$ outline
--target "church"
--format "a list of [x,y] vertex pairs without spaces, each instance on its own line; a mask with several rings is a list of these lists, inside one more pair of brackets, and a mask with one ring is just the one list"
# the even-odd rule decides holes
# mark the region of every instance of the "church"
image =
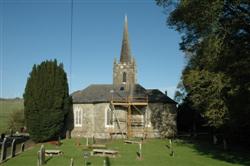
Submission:
[[160,137],[160,133],[156,126],[153,125],[151,115],[156,111],[166,111],[168,115],[168,120],[171,125],[170,130],[174,130],[170,133],[176,132],[176,102],[157,89],[146,89],[141,85],[137,83],[137,67],[135,58],[132,56],[130,47],[128,29],[128,23],[126,15],[125,17],[124,30],[120,57],[119,61],[114,60],[113,67],[113,84],[92,84],[82,90],[76,91],[71,94],[73,101],[73,118],[74,116],[73,128],[71,132],[71,137],[91,137],[107,139],[112,137],[117,138],[143,137],[152,138]]

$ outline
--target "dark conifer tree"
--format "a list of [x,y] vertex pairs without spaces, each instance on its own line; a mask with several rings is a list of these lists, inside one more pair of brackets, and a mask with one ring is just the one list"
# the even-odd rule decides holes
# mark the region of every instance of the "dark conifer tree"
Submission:
[[27,82],[24,95],[25,118],[28,131],[32,139],[37,142],[40,142],[56,138],[62,134],[64,126],[65,119],[70,109],[70,99],[68,89],[67,77],[62,64],[58,64],[56,60],[52,61],[45,61],[38,65],[34,65]]

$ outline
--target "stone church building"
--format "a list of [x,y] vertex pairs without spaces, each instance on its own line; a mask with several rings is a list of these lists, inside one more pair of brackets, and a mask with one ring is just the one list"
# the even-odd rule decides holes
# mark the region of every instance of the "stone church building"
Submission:
[[124,137],[146,137],[150,138],[159,137],[159,130],[153,125],[151,116],[154,111],[166,111],[168,115],[168,120],[171,125],[172,134],[176,132],[176,102],[171,99],[166,95],[157,89],[146,89],[141,85],[137,83],[137,68],[135,59],[131,54],[130,44],[129,43],[127,17],[125,17],[124,29],[121,52],[119,61],[114,60],[113,69],[113,84],[91,84],[86,88],[72,93],[74,122],[74,127],[71,133],[72,137],[86,137],[107,138],[115,137],[119,138]]

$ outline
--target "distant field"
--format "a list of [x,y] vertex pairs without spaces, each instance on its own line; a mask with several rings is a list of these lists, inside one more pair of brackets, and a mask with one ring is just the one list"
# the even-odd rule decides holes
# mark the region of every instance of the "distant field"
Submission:
[[23,104],[23,100],[19,99],[0,99],[0,133],[5,132],[7,128],[8,118],[13,111],[22,109],[24,108]]

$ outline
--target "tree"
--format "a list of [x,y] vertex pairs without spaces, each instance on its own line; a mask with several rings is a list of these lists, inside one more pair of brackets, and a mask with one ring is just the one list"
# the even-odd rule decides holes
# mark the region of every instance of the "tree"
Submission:
[[15,132],[16,131],[21,131],[19,130],[25,126],[24,113],[24,111],[22,110],[15,110],[17,111],[13,111],[10,115],[10,118],[8,120],[8,128]]
[[[248,120],[250,117],[250,43],[250,0],[227,0],[223,1],[219,0],[204,1],[198,0],[180,0],[176,1],[166,0],[156,0],[157,5],[161,6],[168,11],[168,17],[167,22],[169,26],[179,31],[182,35],[182,40],[179,48],[185,52],[188,63],[183,72],[182,77],[182,81],[185,89],[187,101],[189,101],[189,105],[194,109],[200,111],[207,119],[210,126],[220,130],[226,135],[230,135],[230,139],[238,138],[238,142],[248,142],[250,146],[250,121]],[[171,11],[169,9],[170,5],[174,7]]]
[[70,98],[68,92],[68,88],[67,77],[62,64],[58,65],[56,60],[52,61],[45,61],[38,65],[34,65],[29,77],[28,78],[23,97],[24,97],[25,118],[28,132],[29,132],[32,139],[37,142],[40,142],[55,138],[61,135],[65,126],[66,117],[70,109]]
[[192,103],[191,105],[195,110],[199,110],[206,118],[208,122],[208,125],[217,128],[219,128],[223,126],[228,118],[228,108],[223,97],[223,90],[228,87],[227,86],[227,79],[224,75],[220,73],[220,74],[211,73],[205,70],[200,71],[194,70],[189,70],[187,74],[184,75],[184,83],[189,93],[188,98],[191,102]]

